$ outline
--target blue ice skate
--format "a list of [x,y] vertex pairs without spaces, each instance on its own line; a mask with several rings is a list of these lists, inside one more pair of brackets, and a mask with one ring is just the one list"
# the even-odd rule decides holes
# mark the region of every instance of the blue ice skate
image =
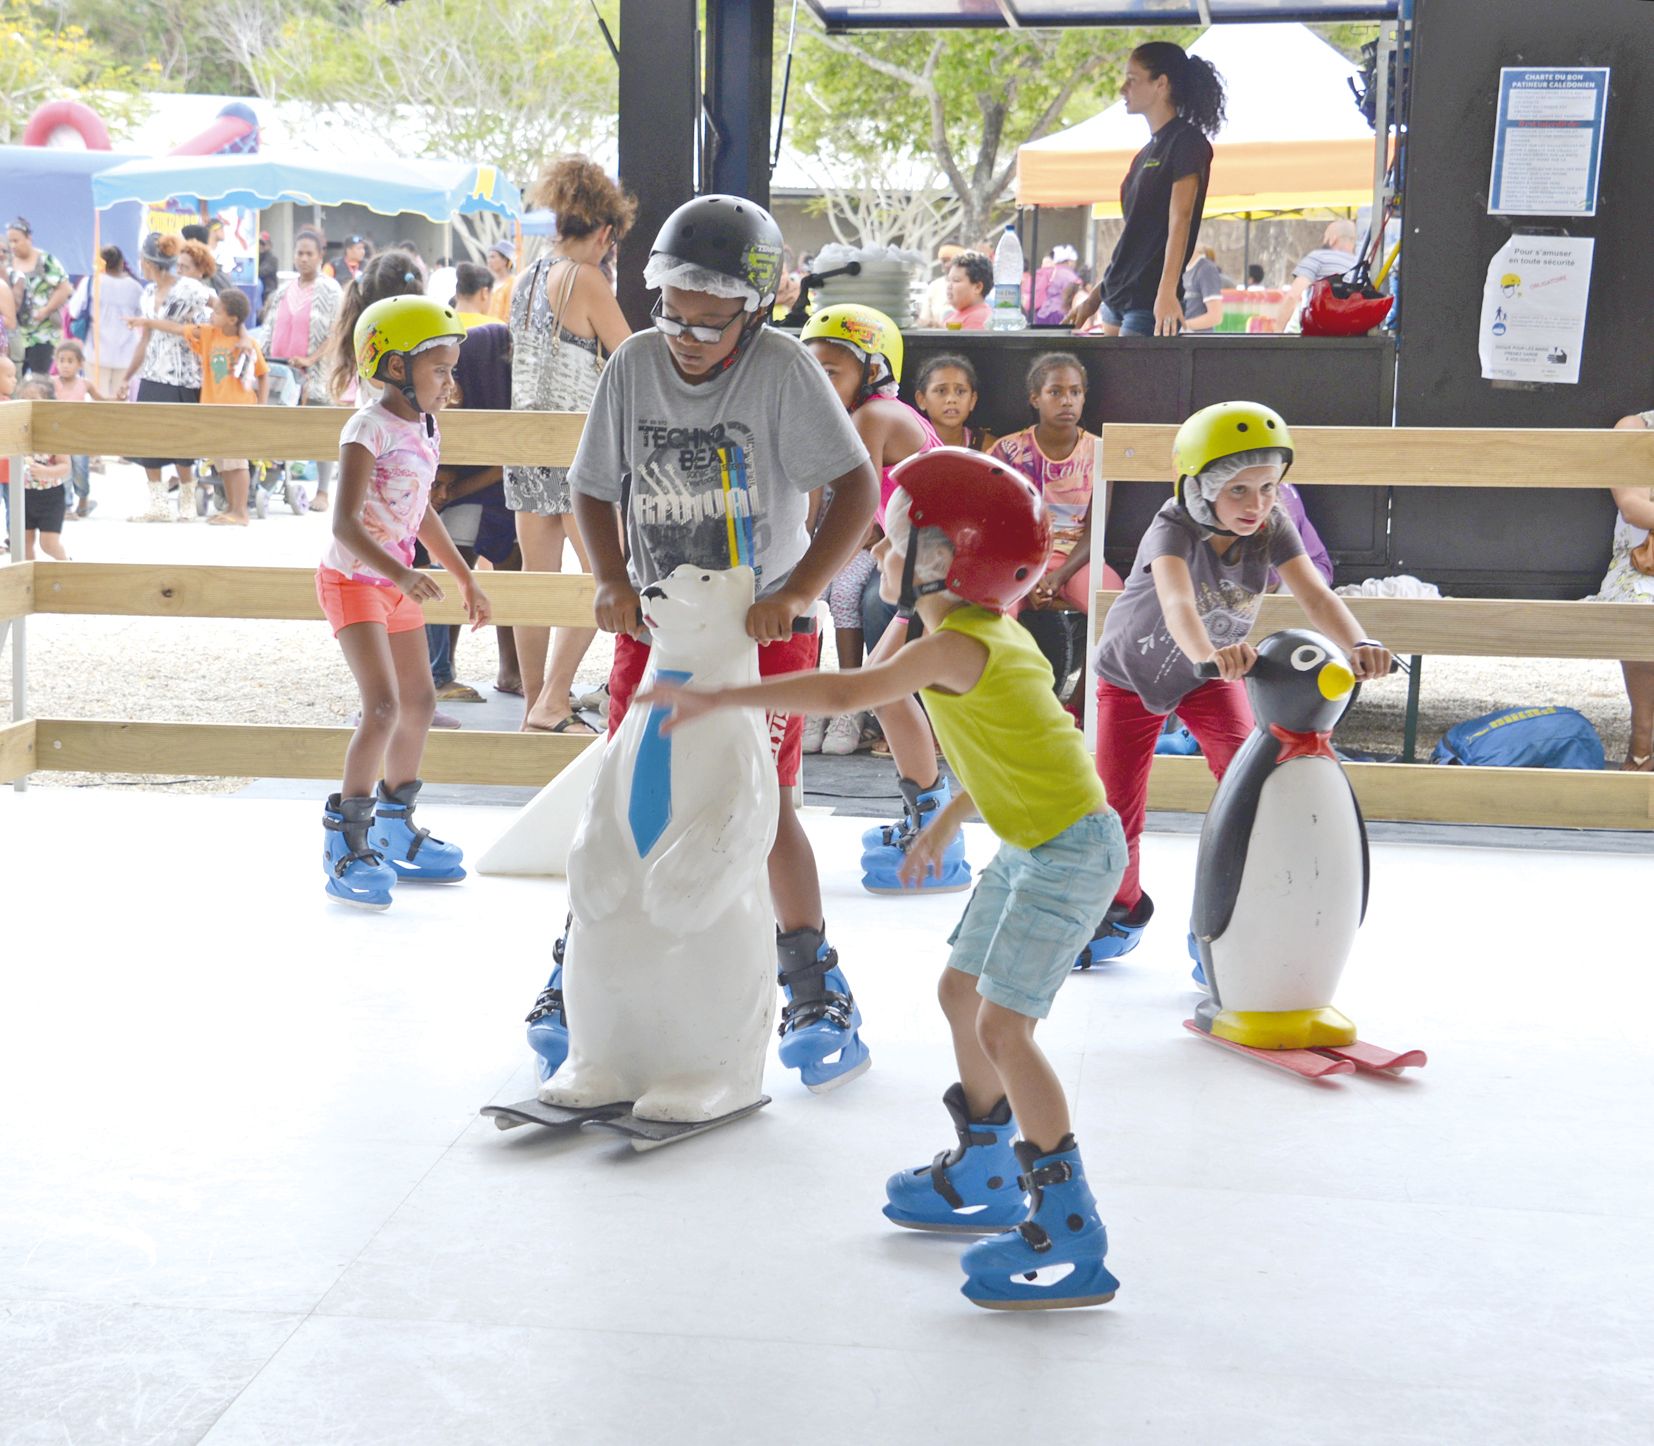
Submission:
[[1003,1099],[981,1120],[971,1121],[962,1084],[954,1084],[942,1097],[958,1136],[956,1148],[939,1152],[930,1165],[902,1171],[888,1179],[885,1216],[898,1225],[912,1229],[944,1233],[988,1234],[1011,1229],[1027,1215],[1026,1197],[1017,1181],[1020,1171],[1011,1143],[1018,1129],[1007,1100]]
[[331,794],[324,808],[324,864],[327,894],[343,903],[378,910],[389,908],[397,874],[368,844],[376,800],[367,797],[343,799],[339,794]]
[[913,837],[947,804],[952,796],[946,777],[939,775],[936,785],[923,790],[909,778],[898,779],[904,802],[904,816],[896,823],[875,826],[863,833],[863,887],[876,894],[898,894],[920,892],[957,892],[971,887],[971,869],[965,857],[963,833],[956,833],[943,854],[940,875],[929,875],[915,888],[904,885],[897,874]]
[[1025,1172],[1019,1182],[1030,1194],[1029,1216],[1012,1231],[974,1244],[964,1252],[961,1263],[968,1278],[961,1292],[974,1304],[990,1309],[1025,1310],[1070,1308],[1105,1303],[1113,1298],[1120,1284],[1106,1268],[1107,1239],[1072,1134],[1048,1155],[1023,1140],[1013,1146]]
[[1128,910],[1117,904],[1111,904],[1093,938],[1080,952],[1075,962],[1075,969],[1084,970],[1123,956],[1135,948],[1154,911],[1153,900],[1144,892],[1135,908]]
[[806,1086],[814,1092],[825,1092],[845,1084],[871,1067],[870,1052],[858,1035],[862,1017],[832,949],[819,929],[805,928],[777,934],[778,981],[786,996],[780,1027],[780,1058],[785,1067],[798,1069]]
[[461,848],[432,837],[428,830],[415,826],[413,819],[421,781],[414,780],[392,791],[382,781],[378,787],[377,806],[372,838],[372,846],[383,855],[401,880],[423,882],[453,882],[466,878]]
[[562,990],[562,971],[567,938],[567,924],[563,934],[554,945],[554,967],[546,986],[539,994],[527,1019],[527,1040],[536,1056],[536,1068],[539,1081],[543,1083],[555,1074],[567,1057],[569,1050],[569,1034]]

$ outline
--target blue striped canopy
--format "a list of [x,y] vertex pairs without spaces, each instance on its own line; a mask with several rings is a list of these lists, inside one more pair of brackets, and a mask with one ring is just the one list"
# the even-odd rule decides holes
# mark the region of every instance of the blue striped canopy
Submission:
[[244,155],[180,156],[131,161],[102,171],[93,178],[93,202],[101,210],[125,201],[152,203],[169,200],[256,209],[286,202],[320,206],[360,205],[385,216],[412,212],[439,223],[461,213],[488,212],[515,218],[524,208],[519,188],[493,166],[446,160],[364,160],[353,162],[332,158],[282,157],[268,153]]

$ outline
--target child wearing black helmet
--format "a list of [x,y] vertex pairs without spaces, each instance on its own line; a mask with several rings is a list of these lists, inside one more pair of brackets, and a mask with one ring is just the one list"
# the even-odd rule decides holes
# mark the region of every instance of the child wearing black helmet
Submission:
[[[644,279],[659,292],[652,330],[632,336],[615,351],[601,375],[569,477],[574,515],[591,560],[597,626],[617,636],[610,682],[609,730],[618,728],[645,670],[650,645],[640,617],[640,591],[684,563],[719,569],[748,564],[757,574],[757,599],[747,619],[763,675],[809,670],[818,660],[813,604],[858,547],[877,503],[878,483],[866,450],[823,372],[794,338],[766,327],[782,272],[782,234],[766,210],[738,196],[708,195],[688,202],[667,218],[652,248]],[[778,924],[779,981],[784,991],[781,1057],[814,1090],[830,1089],[864,1070],[871,1060],[858,1035],[859,1011],[827,939],[814,854],[788,797],[799,776],[803,717],[779,713],[769,719],[783,801],[769,871]],[[567,1051],[559,978],[556,971],[531,1014],[530,1038],[548,1078]],[[812,538],[806,525],[810,492],[831,487],[836,502]]]

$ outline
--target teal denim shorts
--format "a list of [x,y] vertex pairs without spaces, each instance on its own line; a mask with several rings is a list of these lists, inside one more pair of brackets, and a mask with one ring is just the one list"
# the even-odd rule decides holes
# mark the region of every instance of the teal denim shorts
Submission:
[[1004,842],[982,875],[950,940],[949,967],[978,977],[978,994],[1003,1008],[1037,1019],[1046,1018],[1056,994],[1113,899],[1127,864],[1127,846],[1119,817],[1112,809],[1083,817],[1054,838],[1028,851]]

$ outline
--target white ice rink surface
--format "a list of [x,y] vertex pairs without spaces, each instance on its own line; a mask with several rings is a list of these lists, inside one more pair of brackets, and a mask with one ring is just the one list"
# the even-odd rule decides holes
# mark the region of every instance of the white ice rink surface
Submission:
[[[1179,1028],[1194,999],[1182,946],[1194,839],[1150,836],[1144,873],[1160,911],[1141,948],[1123,966],[1070,979],[1042,1036],[1067,1084],[1123,1288],[1112,1306],[1044,1314],[984,1313],[960,1297],[959,1242],[892,1229],[880,1216],[883,1178],[950,1143],[939,1095],[954,1077],[932,988],[961,899],[875,900],[857,887],[856,820],[812,816],[832,934],[865,1011],[874,1069],[837,1094],[813,1097],[771,1062],[773,1105],[751,1120],[649,1155],[608,1138],[496,1132],[476,1109],[533,1092],[521,1020],[545,977],[563,910],[562,883],[474,878],[454,888],[407,889],[386,916],[340,909],[323,898],[316,805],[55,790],[0,797],[5,929],[0,966],[0,1442],[322,1446],[598,1443],[1381,1443],[1646,1445],[1654,1399],[1654,1160],[1649,857],[1375,845],[1373,903],[1338,1001],[1369,1041],[1430,1052],[1420,1077],[1306,1084],[1197,1040]],[[428,807],[422,820],[477,855],[508,822],[503,810]]]

